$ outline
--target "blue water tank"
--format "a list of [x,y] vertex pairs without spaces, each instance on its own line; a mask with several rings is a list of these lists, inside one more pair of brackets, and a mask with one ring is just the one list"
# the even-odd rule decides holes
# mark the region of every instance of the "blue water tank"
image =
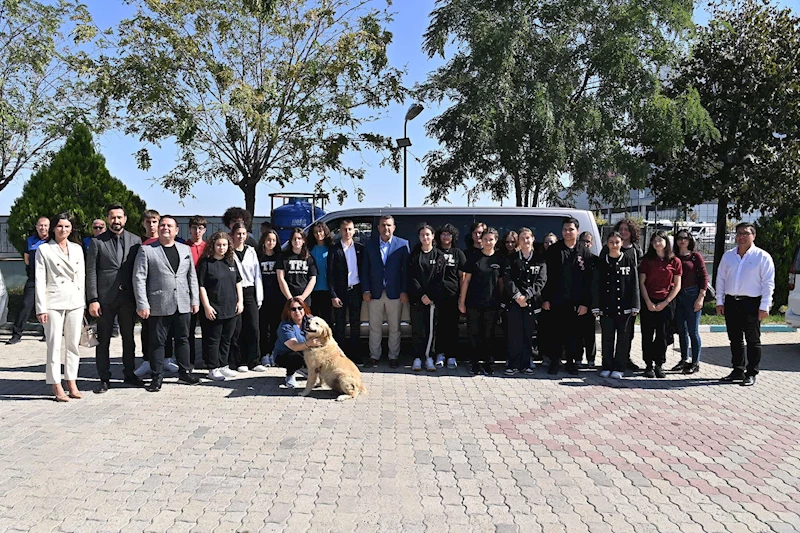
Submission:
[[[324,215],[325,211],[300,198],[290,198],[287,203],[273,210],[271,218],[271,222],[280,237],[281,243],[285,243],[288,239],[292,228],[297,227],[304,228],[311,224],[313,220],[318,219]],[[314,215],[312,218],[312,209]]]

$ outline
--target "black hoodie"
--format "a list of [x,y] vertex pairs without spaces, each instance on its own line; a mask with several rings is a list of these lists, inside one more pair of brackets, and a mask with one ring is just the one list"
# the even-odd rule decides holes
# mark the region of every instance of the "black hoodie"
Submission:
[[444,270],[444,255],[438,248],[433,247],[430,252],[423,252],[420,245],[416,245],[409,258],[408,279],[408,297],[411,305],[420,305],[422,295],[427,295],[429,299],[436,301],[440,299],[442,288],[442,282]]
[[509,305],[517,305],[513,298],[520,294],[526,297],[527,303],[534,310],[540,309],[542,302],[542,292],[547,280],[547,267],[544,254],[532,250],[529,258],[525,259],[521,251],[514,251],[507,257],[508,263],[505,280],[510,301]]

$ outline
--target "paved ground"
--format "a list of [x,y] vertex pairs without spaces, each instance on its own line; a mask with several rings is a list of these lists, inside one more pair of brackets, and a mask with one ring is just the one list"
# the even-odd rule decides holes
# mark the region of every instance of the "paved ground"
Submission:
[[[31,337],[13,347],[0,348],[0,531],[220,531],[224,532],[287,531],[627,532],[646,533],[800,531],[800,333],[766,333],[763,371],[754,388],[717,384],[729,360],[725,334],[706,333],[702,372],[688,379],[674,374],[660,381],[635,378],[612,384],[587,371],[578,378],[549,379],[541,370],[534,378],[468,377],[465,367],[432,375],[389,370],[385,365],[364,374],[370,394],[353,402],[336,403],[331,392],[317,391],[308,399],[280,387],[279,370],[196,387],[179,386],[171,378],[159,395],[119,386],[102,397],[88,393],[83,400],[60,405],[51,401],[44,380],[44,345]],[[89,349],[81,364],[82,389],[89,391],[96,375]]]

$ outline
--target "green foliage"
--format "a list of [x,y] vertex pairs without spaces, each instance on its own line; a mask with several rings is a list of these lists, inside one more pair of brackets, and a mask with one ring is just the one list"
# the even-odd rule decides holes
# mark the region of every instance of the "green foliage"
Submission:
[[0,192],[21,172],[40,162],[55,143],[65,138],[76,121],[86,120],[91,106],[81,76],[87,72],[87,55],[77,48],[95,39],[96,32],[86,7],[80,3],[64,0],[44,3],[34,0],[3,0],[0,4],[0,98]]
[[122,181],[111,176],[106,167],[104,157],[95,152],[90,131],[85,125],[77,124],[62,148],[46,163],[34,173],[24,186],[22,193],[12,206],[8,221],[9,241],[23,254],[26,238],[33,233],[36,222],[40,216],[51,217],[62,212],[70,212],[74,217],[78,226],[72,230],[82,236],[91,235],[91,222],[97,218],[106,219],[105,207],[114,202],[124,206],[127,212],[129,229],[135,226],[145,208],[144,202],[136,195],[126,188]]
[[788,299],[788,276],[789,268],[794,260],[794,252],[800,239],[800,206],[794,205],[782,207],[774,215],[761,217],[756,224],[756,244],[770,253],[775,264],[775,286],[773,311],[786,304]]
[[671,145],[687,130],[703,135],[712,131],[693,92],[670,98],[663,95],[661,77],[677,64],[692,26],[692,1],[666,0],[655,2],[610,2],[595,0],[439,0],[426,35],[423,48],[431,56],[453,52],[446,65],[433,72],[417,90],[421,98],[452,103],[446,111],[427,124],[428,132],[444,146],[426,156],[427,173],[422,182],[430,188],[429,202],[446,201],[452,191],[464,188],[470,201],[485,193],[500,201],[514,192],[517,205],[536,205],[541,198],[554,198],[563,187],[561,179],[565,173],[572,177],[571,191],[586,190],[592,198],[626,199],[631,188],[641,188],[649,168],[639,148],[643,138],[658,136],[659,145]]
[[756,209],[767,212],[800,202],[800,119],[800,55],[800,20],[788,9],[780,9],[764,0],[740,0],[723,9],[718,9],[708,27],[700,28],[698,41],[671,81],[670,92],[676,94],[693,91],[718,130],[718,135],[706,137],[687,134],[671,148],[660,145],[658,137],[650,139],[648,157],[653,166],[647,184],[662,205],[690,206],[716,200],[719,206],[718,225],[715,252],[715,266],[723,253],[729,203],[733,218]]
[[[185,198],[196,181],[231,181],[243,191],[247,209],[254,211],[257,184],[266,181],[282,186],[295,180],[322,177],[316,187],[333,190],[342,202],[348,191],[329,177],[362,179],[365,169],[346,165],[342,160],[345,151],[378,150],[390,154],[385,161],[397,165],[397,156],[390,139],[361,129],[392,101],[402,101],[401,72],[388,65],[387,48],[394,36],[384,28],[391,19],[386,10],[375,7],[379,0],[248,0],[244,2],[224,0],[130,0],[138,9],[135,17],[119,23],[114,56],[100,60],[97,86],[104,115],[118,117],[126,133],[134,135],[147,145],[173,138],[179,147],[179,164],[162,178],[164,186]],[[145,170],[151,165],[147,146],[137,153],[137,164]]]

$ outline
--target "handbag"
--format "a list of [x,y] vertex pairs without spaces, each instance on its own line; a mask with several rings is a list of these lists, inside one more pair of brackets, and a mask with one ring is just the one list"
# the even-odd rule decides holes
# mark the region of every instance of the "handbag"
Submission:
[[91,348],[98,346],[99,342],[97,328],[97,324],[90,324],[84,316],[79,344],[84,347]]

